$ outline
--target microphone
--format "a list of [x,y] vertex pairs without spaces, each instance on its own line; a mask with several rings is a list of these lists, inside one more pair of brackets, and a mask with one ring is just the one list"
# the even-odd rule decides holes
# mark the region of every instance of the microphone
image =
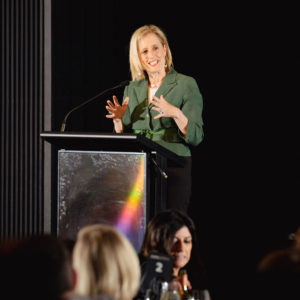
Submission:
[[162,170],[157,163],[153,157],[151,157],[151,159],[154,164],[158,169],[162,176],[166,179],[168,178],[168,176],[165,171]]
[[70,110],[65,116],[62,123],[60,131],[63,132],[65,131],[66,122],[69,115],[76,110],[84,106],[92,101],[98,97],[104,94],[109,91],[122,87],[128,85],[130,81],[129,80],[125,80],[118,84],[118,85],[111,88],[109,88],[90,98],[84,102]]

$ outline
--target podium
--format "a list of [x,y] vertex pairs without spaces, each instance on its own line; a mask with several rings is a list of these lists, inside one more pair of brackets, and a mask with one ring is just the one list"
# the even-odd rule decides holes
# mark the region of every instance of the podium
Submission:
[[148,221],[156,212],[166,209],[167,191],[167,175],[166,171],[168,166],[184,166],[184,161],[181,157],[143,136],[136,134],[123,134],[64,132],[49,132],[45,131],[39,135],[45,142],[51,144],[51,164],[45,164],[51,177],[51,231],[64,238],[75,240],[78,232],[83,226],[96,223],[101,223],[113,225],[128,237],[137,251],[140,248]]

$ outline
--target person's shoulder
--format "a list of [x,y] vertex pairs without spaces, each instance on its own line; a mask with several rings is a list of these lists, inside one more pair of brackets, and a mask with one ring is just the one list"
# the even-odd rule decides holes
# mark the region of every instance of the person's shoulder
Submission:
[[258,265],[258,271],[265,272],[263,271],[284,270],[295,270],[300,271],[300,251],[297,249],[293,247],[287,247],[289,248],[277,249],[272,251],[266,254],[261,260]]
[[185,83],[194,83],[192,84],[196,83],[196,82],[195,78],[189,75],[178,72],[173,69],[171,70],[171,74],[173,74],[177,81],[187,84]]

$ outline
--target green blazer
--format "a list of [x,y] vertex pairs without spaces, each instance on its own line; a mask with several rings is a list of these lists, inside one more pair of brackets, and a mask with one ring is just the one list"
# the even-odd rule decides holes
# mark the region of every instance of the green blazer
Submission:
[[124,132],[131,132],[143,134],[150,139],[180,156],[191,156],[189,145],[196,146],[203,140],[203,122],[202,118],[203,100],[196,81],[191,77],[177,73],[172,67],[170,71],[166,76],[161,85],[155,94],[158,98],[161,95],[171,104],[181,109],[184,114],[188,119],[188,127],[186,137],[182,135],[175,122],[172,118],[164,117],[156,119],[152,118],[159,113],[151,109],[153,105],[148,105],[148,80],[144,79],[137,81],[131,81],[129,85],[125,87],[123,101],[128,95],[129,101],[126,112],[123,117]]

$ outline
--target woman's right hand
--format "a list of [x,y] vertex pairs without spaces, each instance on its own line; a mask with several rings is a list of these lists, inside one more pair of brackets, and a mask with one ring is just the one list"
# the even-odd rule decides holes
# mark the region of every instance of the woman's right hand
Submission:
[[185,272],[183,272],[173,279],[173,280],[178,282],[180,287],[181,292],[185,286],[188,290],[189,290],[193,289],[192,288],[191,282],[189,281],[188,276],[185,270],[183,271]]
[[118,100],[116,96],[113,96],[113,103],[109,100],[107,100],[107,104],[106,108],[109,113],[106,117],[107,118],[113,119],[115,133],[122,133],[123,131],[123,125],[122,118],[126,111],[129,100],[129,96],[128,98],[127,96],[123,102],[122,106],[120,105]]
[[109,100],[107,100],[107,104],[106,108],[109,113],[110,114],[106,115],[106,118],[110,118],[114,120],[121,120],[126,111],[129,100],[129,96],[128,98],[127,96],[123,102],[122,106],[120,105],[118,100],[116,96],[113,96],[113,103]]

